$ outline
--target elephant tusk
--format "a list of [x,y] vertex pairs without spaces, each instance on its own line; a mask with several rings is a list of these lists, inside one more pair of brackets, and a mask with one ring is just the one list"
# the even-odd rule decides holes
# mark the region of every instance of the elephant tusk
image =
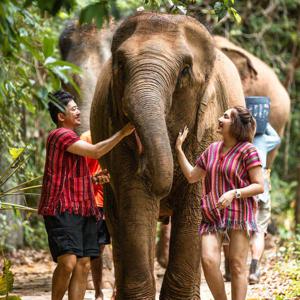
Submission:
[[139,137],[135,129],[134,133],[136,140],[138,150],[138,154],[141,155],[143,152],[143,146]]

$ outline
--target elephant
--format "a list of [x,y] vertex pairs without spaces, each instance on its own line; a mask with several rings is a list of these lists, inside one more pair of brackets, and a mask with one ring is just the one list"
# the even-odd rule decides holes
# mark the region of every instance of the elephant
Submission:
[[90,128],[89,122],[90,108],[95,88],[100,71],[104,63],[111,56],[110,48],[112,36],[115,29],[115,25],[112,21],[109,27],[100,30],[93,24],[85,24],[80,26],[77,22],[71,21],[66,26],[59,38],[59,47],[62,59],[70,62],[80,67],[83,72],[79,75],[75,75],[73,78],[79,89],[79,94],[73,86],[69,84],[63,87],[75,96],[78,101],[78,105],[81,111],[81,124],[78,129],[78,133],[82,133]]
[[[219,36],[214,36],[215,43],[218,48],[231,59],[238,69],[242,82],[245,96],[266,96],[270,98],[271,103],[269,121],[272,126],[282,138],[285,127],[289,119],[290,111],[290,98],[287,91],[281,83],[273,70],[264,62],[247,51],[235,45],[226,38]],[[271,168],[273,162],[275,158],[278,148],[268,153],[267,162],[267,168]]]
[[[111,48],[112,56],[103,66],[96,87],[91,108],[90,123],[93,143],[106,139],[130,121],[135,127],[135,133],[128,137],[100,160],[101,165],[110,171],[112,191],[105,190],[105,196],[115,200],[105,202],[106,219],[112,238],[117,292],[116,299],[129,300],[155,299],[154,261],[157,220],[159,216],[172,215],[172,224],[169,262],[164,276],[159,299],[200,299],[200,240],[198,229],[201,220],[200,209],[201,183],[188,184],[179,168],[174,147],[179,130],[187,125],[190,131],[183,149],[191,163],[211,143],[219,138],[216,132],[218,118],[229,106],[245,105],[244,95],[242,85],[237,69],[228,57],[215,47],[213,38],[204,26],[194,19],[187,16],[145,12],[140,12],[124,20],[114,34]],[[114,197],[110,197],[109,193],[113,193]]]

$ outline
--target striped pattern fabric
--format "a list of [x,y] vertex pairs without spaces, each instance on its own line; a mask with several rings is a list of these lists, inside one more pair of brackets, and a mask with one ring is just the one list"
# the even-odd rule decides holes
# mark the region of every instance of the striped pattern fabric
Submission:
[[[93,183],[93,189],[95,200],[96,206],[99,207],[104,207],[104,201],[103,188],[102,184],[97,184]],[[98,173],[101,172],[101,167],[97,159],[86,157],[86,161],[89,169],[90,175],[93,175]],[[89,130],[80,135],[80,139],[89,143],[92,144],[91,135],[90,131]]]
[[228,229],[240,229],[245,230],[249,233],[257,230],[255,215],[257,203],[256,199],[252,197],[240,199],[233,199],[231,205],[222,210],[217,208],[216,205],[222,194],[230,190],[245,187],[251,184],[248,172],[249,169],[261,165],[258,153],[253,144],[246,142],[240,142],[226,152],[222,154],[223,142],[214,142],[197,158],[196,165],[206,171],[206,175],[202,186],[203,188],[201,202],[202,221],[199,229],[200,234],[209,232],[224,231]]
[[77,215],[88,216],[94,215],[98,217],[98,211],[95,207],[95,203],[91,179],[85,157],[73,154],[67,151],[68,147],[79,140],[78,135],[72,130],[65,128],[59,128],[50,132],[47,140],[46,151],[46,158],[41,197],[38,212],[43,215],[55,215],[57,212],[62,213],[66,211]]

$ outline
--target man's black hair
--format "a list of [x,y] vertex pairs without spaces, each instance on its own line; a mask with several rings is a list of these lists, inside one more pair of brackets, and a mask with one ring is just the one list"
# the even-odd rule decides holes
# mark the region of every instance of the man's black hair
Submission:
[[75,101],[75,97],[69,93],[63,90],[60,90],[54,93],[49,93],[48,96],[51,100],[48,104],[48,109],[50,113],[52,119],[55,124],[58,125],[58,116],[57,116],[60,112],[64,113],[66,107],[71,100]]

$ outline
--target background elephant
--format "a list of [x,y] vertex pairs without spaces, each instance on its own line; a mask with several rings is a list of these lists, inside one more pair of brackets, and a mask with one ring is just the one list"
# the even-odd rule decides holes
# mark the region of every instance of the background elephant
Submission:
[[[200,221],[200,213],[199,209],[201,189],[200,183],[188,184],[179,168],[174,150],[174,146],[179,130],[186,124],[191,131],[185,143],[185,152],[190,161],[195,161],[196,157],[212,142],[218,138],[216,134],[217,119],[229,105],[244,105],[244,96],[238,72],[232,62],[214,46],[214,42],[206,28],[190,17],[143,12],[130,17],[121,24],[114,35],[112,45],[112,58],[104,65],[97,84],[91,110],[91,127],[93,142],[108,138],[130,120],[136,126],[136,134],[129,137],[101,160],[101,165],[109,169],[115,200],[105,203],[108,225],[112,234],[117,292],[117,299],[155,299],[155,285],[153,272],[156,232],[156,224],[159,214],[172,214],[172,227],[170,247],[170,258],[163,282],[160,299],[200,299],[199,241],[198,228]],[[136,147],[141,143],[143,147]]]
[[83,72],[79,75],[74,75],[74,81],[79,86],[80,94],[70,85],[64,87],[79,100],[78,104],[81,111],[81,124],[79,129],[79,134],[89,129],[90,109],[98,77],[101,69],[104,63],[111,55],[110,49],[113,32],[115,29],[115,25],[111,22],[109,28],[104,28],[99,31],[95,25],[88,25],[86,24],[81,26],[76,22],[69,22],[60,36],[59,41],[59,46],[62,59],[70,62],[80,67]]
[[[276,74],[268,65],[258,58],[241,48],[235,45],[225,38],[220,36],[215,36],[214,39],[218,48],[231,59],[238,69],[242,82],[245,96],[266,96],[270,98],[271,102],[271,107],[269,119],[270,123],[280,136],[282,137],[284,133],[284,129],[289,119],[290,109],[290,98],[286,90],[279,80]],[[268,153],[267,167],[270,168],[276,156],[277,151],[276,149]]]

